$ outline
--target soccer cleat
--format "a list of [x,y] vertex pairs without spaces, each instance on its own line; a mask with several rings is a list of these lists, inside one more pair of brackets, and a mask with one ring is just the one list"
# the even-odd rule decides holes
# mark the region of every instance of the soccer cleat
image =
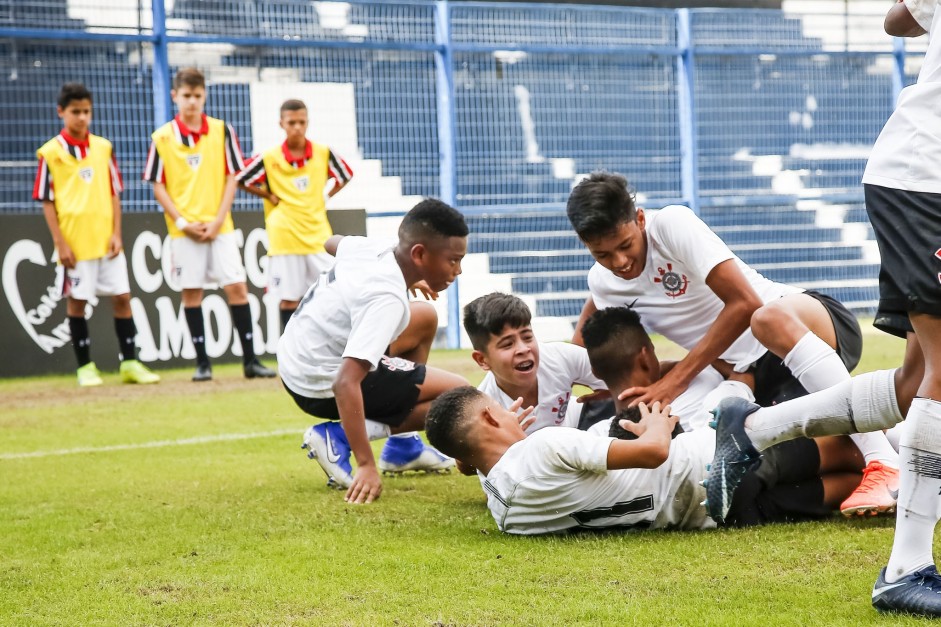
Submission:
[[328,487],[349,488],[353,482],[353,474],[350,461],[351,451],[344,431],[338,422],[328,421],[311,427],[305,432],[303,441],[302,448],[308,450],[308,458],[316,460],[328,477]]
[[456,465],[454,460],[443,455],[434,448],[424,443],[418,435],[407,437],[390,437],[385,444],[378,463],[379,470],[386,474],[396,474],[410,471],[447,472]]
[[744,430],[744,422],[748,416],[760,407],[741,398],[731,397],[723,399],[714,411],[717,419],[716,451],[707,479],[707,513],[718,524],[723,524],[731,506],[733,495],[746,474],[760,465],[760,453],[755,449]]
[[78,385],[81,387],[91,387],[103,385],[103,382],[100,373],[94,362],[90,362],[77,369],[77,373]]
[[149,384],[160,382],[160,376],[149,369],[137,360],[126,360],[120,363],[120,373],[122,382],[126,383]]
[[256,378],[272,378],[276,376],[276,372],[261,364],[257,359],[253,359],[253,360],[243,365],[244,376],[249,379]]
[[210,363],[198,363],[195,373],[192,377],[192,381],[197,382],[209,381],[212,380],[212,369]]
[[872,594],[872,605],[881,612],[896,612],[928,617],[941,617],[941,576],[934,565],[929,565],[892,583],[887,582],[885,578],[886,569],[883,568],[874,586]]
[[868,463],[863,472],[863,476],[859,486],[853,492],[841,505],[840,510],[843,515],[849,517],[855,516],[876,515],[882,513],[893,513],[896,509],[899,481],[899,469],[888,467],[878,461]]

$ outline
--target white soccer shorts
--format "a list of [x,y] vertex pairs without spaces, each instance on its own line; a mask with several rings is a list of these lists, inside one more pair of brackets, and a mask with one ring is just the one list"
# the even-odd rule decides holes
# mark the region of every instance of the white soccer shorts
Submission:
[[324,251],[323,253],[303,255],[277,255],[269,257],[268,272],[268,291],[276,296],[279,300],[294,301],[300,301],[309,287],[317,281],[322,273],[327,271],[335,264],[335,258]]
[[214,240],[206,242],[198,242],[186,236],[171,239],[171,246],[174,276],[181,289],[197,289],[210,288],[216,285],[225,286],[246,281],[246,273],[239,251],[234,231],[216,236]]
[[62,277],[65,282],[63,286],[63,294],[75,300],[90,302],[94,307],[98,301],[97,296],[112,296],[129,293],[129,281],[125,256],[122,252],[112,259],[106,257],[76,262],[75,268],[65,270]]

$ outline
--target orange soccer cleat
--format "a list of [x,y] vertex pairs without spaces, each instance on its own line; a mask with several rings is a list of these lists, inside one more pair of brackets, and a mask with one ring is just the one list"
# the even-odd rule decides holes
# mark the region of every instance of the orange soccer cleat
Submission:
[[863,477],[859,485],[854,491],[841,505],[841,513],[848,517],[855,516],[876,515],[882,513],[890,513],[895,512],[898,494],[899,474],[898,469],[887,466],[878,461],[873,461],[868,464],[863,471]]

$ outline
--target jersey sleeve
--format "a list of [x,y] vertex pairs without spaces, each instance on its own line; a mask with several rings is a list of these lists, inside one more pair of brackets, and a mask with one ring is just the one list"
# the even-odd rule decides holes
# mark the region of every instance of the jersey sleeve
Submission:
[[402,299],[390,293],[381,293],[374,296],[352,312],[352,330],[342,356],[368,361],[374,369],[394,339],[402,317],[406,315],[406,306]]
[[33,188],[33,199],[41,201],[54,201],[54,195],[52,177],[45,159],[40,156]]
[[266,182],[266,172],[264,164],[263,155],[259,154],[250,159],[245,165],[245,167],[236,174],[236,178],[237,182],[245,186],[259,186]]
[[938,4],[937,0],[904,0],[904,4],[921,28],[930,33],[932,23]]
[[596,473],[607,473],[607,453],[613,439],[608,437],[599,437],[581,430],[564,427],[547,427],[528,437],[533,438],[538,437],[541,441],[541,446],[546,462],[560,472],[585,471]]
[[336,153],[330,148],[328,162],[328,170],[329,176],[341,184],[346,184],[353,176],[353,171],[345,161]]
[[684,264],[688,271],[698,273],[697,278],[704,280],[716,265],[735,257],[733,253],[723,241],[697,216],[687,206],[673,205],[659,211],[655,221],[656,240],[663,249],[663,254]]
[[571,378],[571,383],[587,386],[594,390],[607,389],[606,384],[593,374],[586,349],[580,346],[564,342],[558,342],[557,346],[564,361],[565,368]]
[[225,145],[226,167],[226,175],[235,174],[245,168],[245,161],[234,128],[229,124],[225,124]]
[[153,183],[166,183],[164,168],[160,154],[156,147],[156,143],[152,141],[149,151],[142,178],[146,181]]
[[123,179],[114,153],[112,148],[111,158],[109,161],[109,167],[111,190],[113,196],[117,196],[124,191]]

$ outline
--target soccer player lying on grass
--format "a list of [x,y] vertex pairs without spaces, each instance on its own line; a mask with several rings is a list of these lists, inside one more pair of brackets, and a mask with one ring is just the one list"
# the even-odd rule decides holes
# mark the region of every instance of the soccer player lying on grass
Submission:
[[[737,526],[822,518],[831,515],[859,483],[864,460],[848,437],[832,438],[813,439],[802,438],[789,443],[793,446],[776,446],[771,452],[768,465],[748,474],[735,495],[731,515],[723,519],[726,524]],[[583,334],[592,369],[615,395],[632,388],[649,386],[660,378],[660,365],[652,342],[644,329],[636,312],[623,306],[598,311],[585,322]],[[737,375],[740,380],[727,382],[717,388],[719,393],[753,400],[747,381],[751,375]],[[691,410],[701,412],[710,397],[702,387],[688,389],[685,395],[699,394],[698,398],[691,398],[689,404]],[[619,437],[623,434],[616,419],[611,419],[608,433],[604,422],[590,429],[592,434]],[[633,399],[627,397],[616,399],[617,409],[623,415]],[[714,448],[715,440],[707,437],[707,448]],[[710,432],[706,429],[694,433]]]
[[[635,309],[649,330],[660,333],[690,352],[651,387],[629,391],[635,401],[671,403],[700,370],[721,360],[733,364],[736,371],[754,370],[757,402],[764,406],[829,387],[849,378],[861,355],[862,335],[854,316],[839,302],[825,295],[770,281],[742,262],[708,226],[686,207],[673,205],[649,214],[636,207],[626,181],[621,175],[597,172],[574,188],[566,207],[571,224],[597,262],[587,275],[590,294],[579,321],[579,328],[594,310],[625,304]],[[867,462],[867,478],[841,508],[844,513],[889,511],[896,505],[889,491],[897,486],[898,456],[883,433],[852,436]]]
[[[426,360],[434,333],[424,333],[412,324],[407,289],[420,283],[435,292],[445,289],[460,274],[468,230],[462,214],[439,200],[425,199],[407,213],[400,224],[397,242],[374,238],[345,237],[336,245],[336,265],[308,290],[285,329],[278,346],[279,373],[289,394],[306,414],[331,420],[308,429],[304,444],[332,480],[346,489],[346,501],[367,504],[380,496],[382,484],[369,441],[408,432],[407,438],[390,438],[382,455],[388,470],[444,470],[454,463],[423,444],[414,431],[423,428],[429,404],[444,391],[468,383],[462,377],[415,362]],[[358,466],[354,477],[349,461],[351,450]]]

